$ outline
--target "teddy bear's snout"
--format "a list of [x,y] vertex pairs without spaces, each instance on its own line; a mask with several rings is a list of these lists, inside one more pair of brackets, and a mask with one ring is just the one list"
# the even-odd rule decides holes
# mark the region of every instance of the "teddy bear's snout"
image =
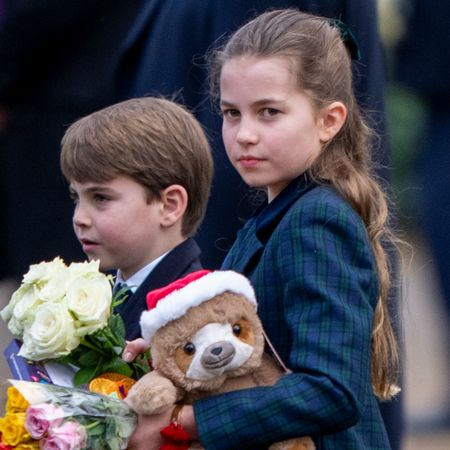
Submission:
[[203,366],[207,369],[211,369],[220,368],[225,366],[231,362],[236,352],[236,350],[233,344],[227,341],[220,341],[212,344],[207,347],[204,351],[201,358],[201,362]]

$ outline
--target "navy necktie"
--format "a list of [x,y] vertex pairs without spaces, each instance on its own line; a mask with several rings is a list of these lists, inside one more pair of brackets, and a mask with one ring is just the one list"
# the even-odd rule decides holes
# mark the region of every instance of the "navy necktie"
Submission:
[[120,299],[124,298],[124,301],[119,305],[115,308],[116,309],[114,310],[120,314],[124,311],[125,305],[129,300],[133,293],[132,291],[126,283],[122,283],[118,282],[113,288],[113,297],[115,297],[119,292],[120,294]]

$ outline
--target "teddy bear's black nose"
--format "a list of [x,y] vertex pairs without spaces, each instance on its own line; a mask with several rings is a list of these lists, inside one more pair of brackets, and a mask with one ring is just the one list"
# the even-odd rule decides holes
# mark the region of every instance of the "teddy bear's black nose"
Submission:
[[211,369],[218,368],[225,366],[232,360],[234,356],[236,351],[234,346],[230,342],[224,341],[219,341],[208,346],[204,351],[201,358],[201,362],[203,366],[207,369]]

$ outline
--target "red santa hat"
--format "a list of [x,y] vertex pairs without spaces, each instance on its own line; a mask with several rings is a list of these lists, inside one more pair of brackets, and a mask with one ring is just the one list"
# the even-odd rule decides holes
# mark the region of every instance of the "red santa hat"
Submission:
[[242,295],[249,301],[256,306],[256,299],[254,291],[249,281],[245,276],[233,271],[215,271],[202,270],[192,273],[162,288],[152,291],[147,294],[147,303],[148,311],[143,312],[140,319],[141,333],[144,339],[149,342],[156,331],[160,328],[168,323],[181,317],[186,313],[188,309],[199,305],[204,302],[218,295],[227,291]]

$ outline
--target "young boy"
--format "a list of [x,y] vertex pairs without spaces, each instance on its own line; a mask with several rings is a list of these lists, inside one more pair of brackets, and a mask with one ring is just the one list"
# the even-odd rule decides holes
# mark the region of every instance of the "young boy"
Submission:
[[117,309],[125,323],[127,340],[131,340],[140,336],[139,317],[146,308],[146,295],[148,291],[164,286],[186,274],[201,268],[200,250],[192,238],[201,222],[205,212],[210,190],[213,166],[209,143],[201,127],[192,114],[179,105],[164,99],[147,97],[128,100],[108,107],[82,118],[70,126],[62,139],[61,170],[70,184],[70,191],[75,203],[73,224],[76,235],[89,259],[99,259],[102,271],[117,269],[116,285],[125,281],[132,293]]

